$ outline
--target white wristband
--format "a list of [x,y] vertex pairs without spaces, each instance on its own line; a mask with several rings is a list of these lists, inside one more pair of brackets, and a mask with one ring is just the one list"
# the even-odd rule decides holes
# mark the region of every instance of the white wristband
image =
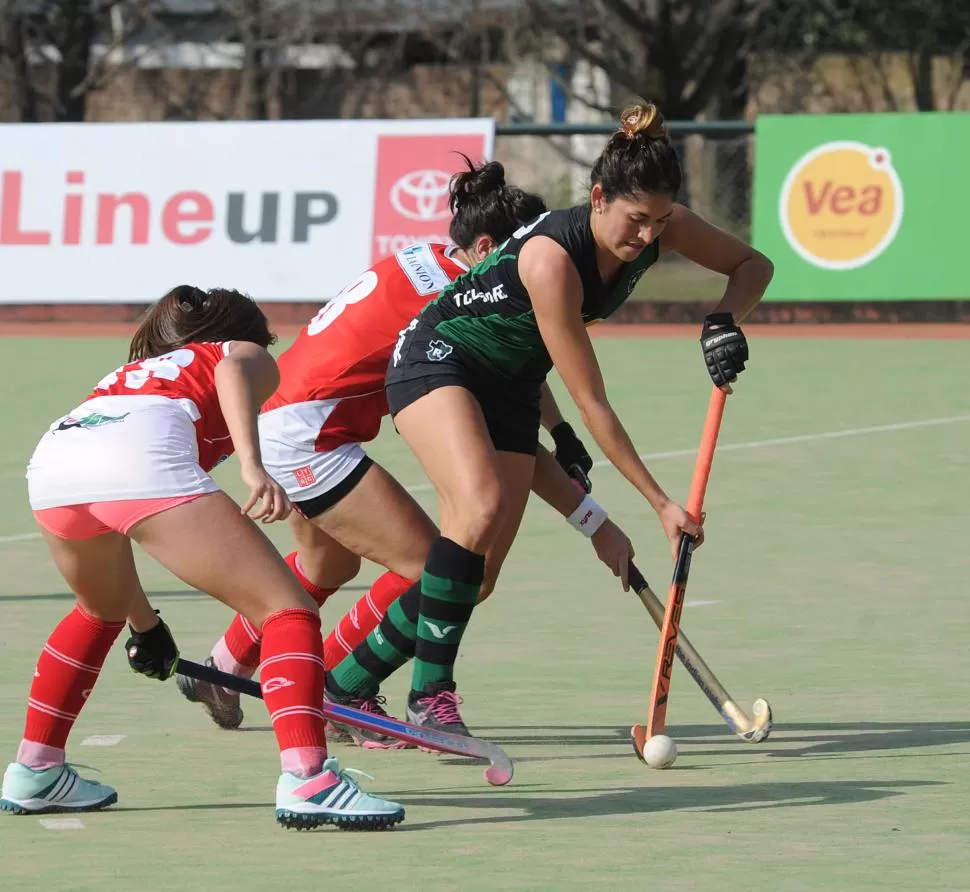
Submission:
[[587,493],[580,504],[567,519],[569,523],[587,537],[592,537],[607,519],[609,514]]

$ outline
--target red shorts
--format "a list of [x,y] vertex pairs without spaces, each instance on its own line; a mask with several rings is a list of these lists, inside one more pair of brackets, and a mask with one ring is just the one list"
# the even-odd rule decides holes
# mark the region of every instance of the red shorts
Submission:
[[117,532],[126,536],[134,525],[145,519],[177,506],[199,499],[202,494],[172,497],[96,502],[34,510],[34,517],[41,527],[59,538],[67,540],[86,540],[111,532]]

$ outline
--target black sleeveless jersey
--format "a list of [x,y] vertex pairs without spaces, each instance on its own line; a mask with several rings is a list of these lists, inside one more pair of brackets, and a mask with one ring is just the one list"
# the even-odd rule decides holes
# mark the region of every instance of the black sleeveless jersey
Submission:
[[607,318],[628,298],[638,280],[659,257],[659,239],[648,245],[634,261],[623,265],[608,284],[603,282],[598,271],[589,205],[547,212],[515,232],[510,238],[473,268],[453,281],[421,312],[420,323],[433,328],[444,342],[458,347],[462,354],[502,378],[525,382],[543,382],[553,365],[540,335],[529,295],[519,276],[518,259],[523,246],[531,237],[546,236],[564,248],[579,272],[583,289],[582,317],[587,324]]

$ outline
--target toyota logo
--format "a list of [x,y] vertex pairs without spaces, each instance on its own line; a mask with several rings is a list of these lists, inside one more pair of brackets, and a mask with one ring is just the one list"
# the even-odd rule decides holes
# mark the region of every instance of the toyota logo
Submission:
[[390,191],[390,200],[393,207],[400,215],[410,220],[430,222],[445,219],[450,216],[449,201],[449,190],[450,174],[440,170],[416,170],[404,175],[393,184]]

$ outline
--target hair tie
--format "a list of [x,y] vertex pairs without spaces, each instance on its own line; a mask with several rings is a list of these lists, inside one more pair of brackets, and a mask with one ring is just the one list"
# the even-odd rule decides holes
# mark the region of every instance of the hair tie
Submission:
[[622,130],[625,135],[628,139],[633,139],[637,133],[636,125],[640,122],[641,114],[639,109],[623,117],[621,122]]
[[184,312],[201,311],[205,308],[208,297],[206,293],[197,287],[190,285],[180,297],[180,307]]

